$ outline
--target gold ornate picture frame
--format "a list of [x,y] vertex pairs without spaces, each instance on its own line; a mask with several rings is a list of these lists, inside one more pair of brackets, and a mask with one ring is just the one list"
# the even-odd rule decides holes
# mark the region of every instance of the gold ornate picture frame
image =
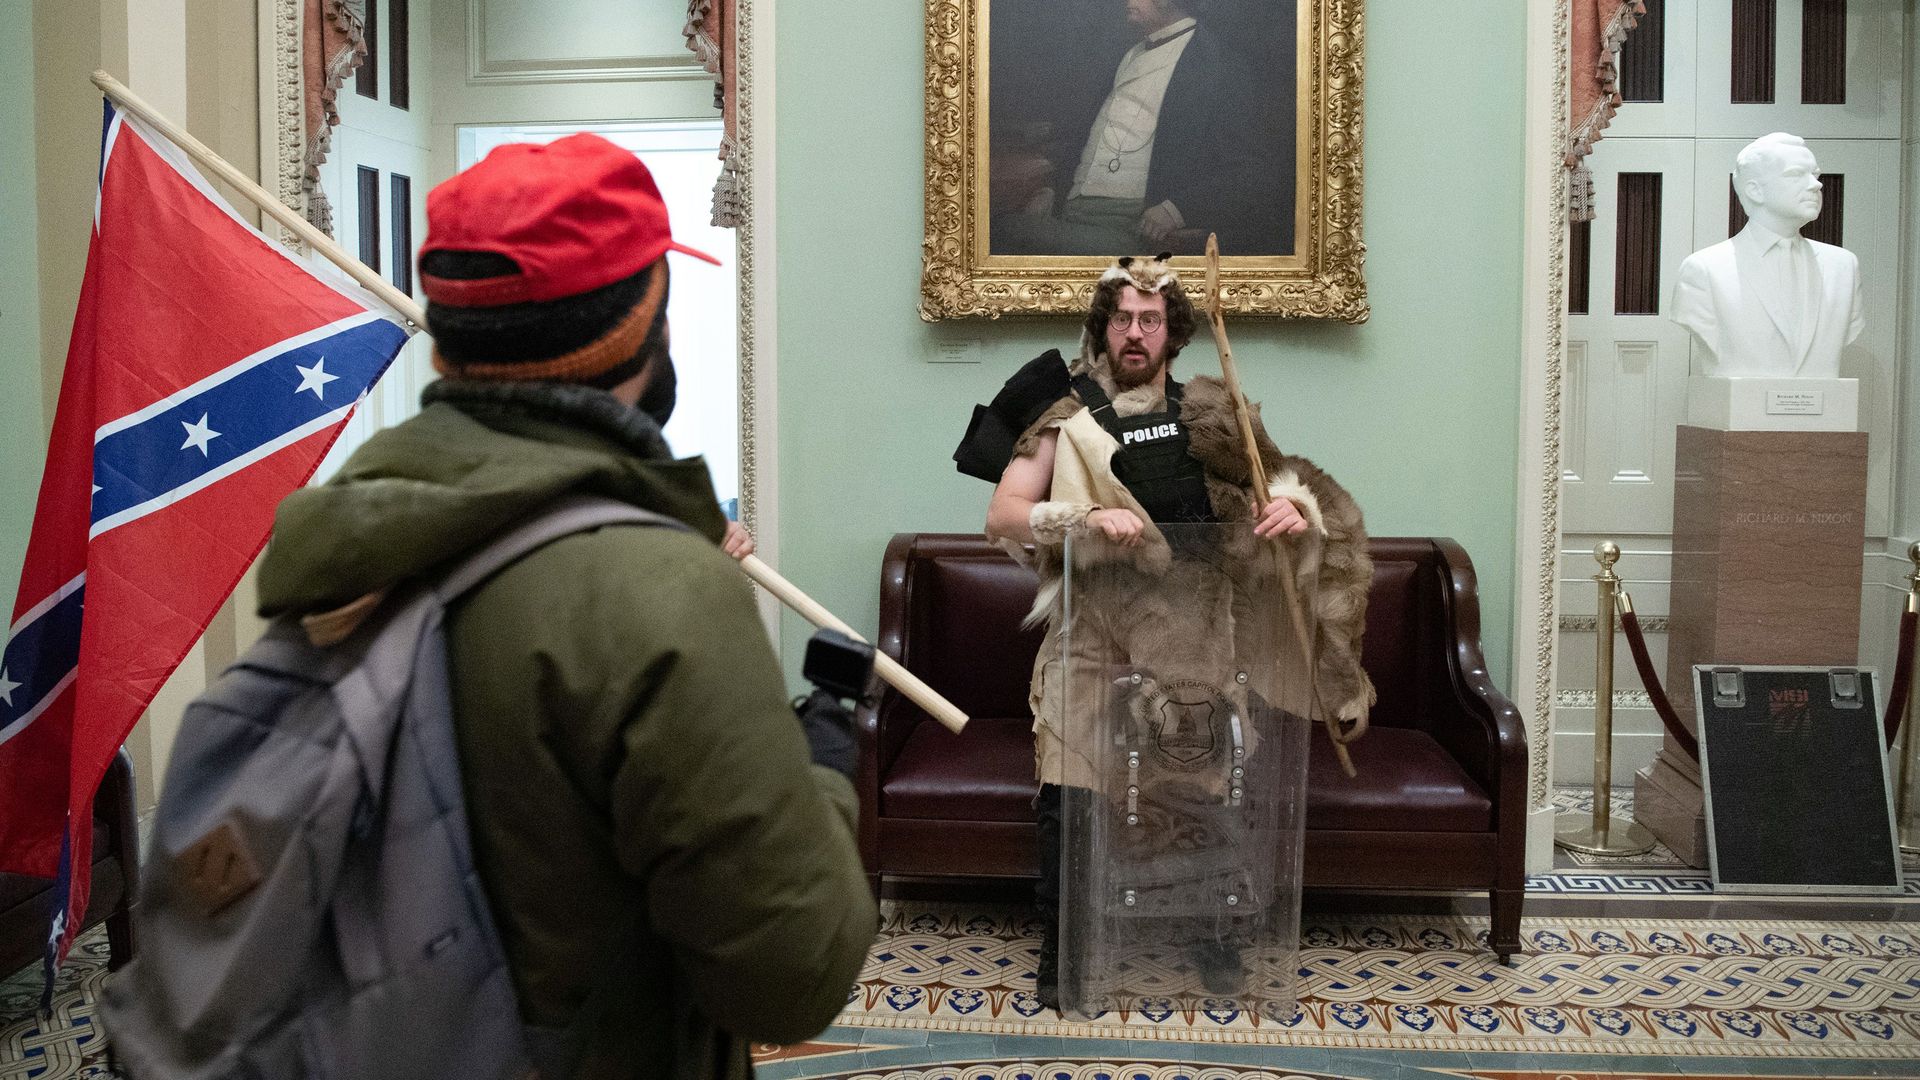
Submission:
[[[1181,269],[1199,269],[1206,232],[1221,235],[1221,298],[1228,313],[1363,322],[1370,313],[1363,274],[1362,205],[1363,0],[926,0],[925,223],[920,314],[926,320],[1085,311],[1097,276],[1115,255],[1174,250]],[[1139,115],[1120,115],[1118,84],[1153,81],[1151,52],[1178,56],[1147,99],[1157,111],[1141,140]],[[1155,171],[1197,161],[1187,177],[1212,181],[1212,192],[1181,196]],[[1183,136],[1197,126],[1244,122],[1258,136],[1197,142]],[[1116,19],[1106,38],[1067,25],[1053,42],[1043,30],[1074,17]],[[1131,200],[1082,198],[1111,192],[1132,171]],[[1148,175],[1146,197],[1138,196],[1140,173]],[[1149,21],[1167,12],[1185,21]],[[1116,55],[1130,32],[1133,48]],[[1007,100],[992,99],[996,82]]]

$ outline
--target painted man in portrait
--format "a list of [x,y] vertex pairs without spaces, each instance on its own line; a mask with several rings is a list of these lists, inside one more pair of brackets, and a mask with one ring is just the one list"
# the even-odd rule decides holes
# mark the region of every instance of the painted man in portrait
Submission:
[[[1218,232],[1227,251],[1242,254],[1289,254],[1293,240],[1292,68],[1290,51],[1274,47],[1279,33],[1292,44],[1291,5],[1260,5],[1264,33],[1244,35],[1231,17],[1234,0],[1114,0],[1095,15],[1109,24],[1067,46],[1083,59],[1061,65],[1078,70],[1081,83],[1016,110],[995,104],[996,122],[1014,128],[993,135],[991,250],[994,254],[1092,254],[1123,250],[1166,250],[1198,255],[1209,232]],[[1124,20],[1124,49],[1111,64],[1101,61],[1101,32]],[[1046,61],[995,43],[995,65]],[[1277,54],[1289,61],[1283,67],[1270,63]],[[1010,88],[1023,86],[1017,77],[1006,80]]]

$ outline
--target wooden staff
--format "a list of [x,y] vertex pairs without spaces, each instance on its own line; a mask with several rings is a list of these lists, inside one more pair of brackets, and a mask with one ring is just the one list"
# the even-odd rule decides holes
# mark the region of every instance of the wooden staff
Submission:
[[[1207,241],[1205,291],[1211,331],[1220,357],[1224,381],[1240,432],[1253,490],[1254,515],[1257,521],[1267,500],[1268,482],[1253,428],[1252,413],[1241,387],[1225,329],[1223,306],[1219,291],[1219,247],[1216,234],[1210,233]],[[1307,651],[1310,666],[1313,640],[1295,588],[1290,549],[1283,543],[1276,546],[1281,564],[1279,575],[1289,616],[1297,639]],[[1337,718],[1329,714],[1323,717],[1341,769],[1350,778],[1357,776]]]
[[[425,327],[425,312],[412,297],[394,287],[271,194],[180,127],[171,122],[105,71],[94,71],[92,81],[116,106],[139,118],[177,146],[198,164],[221,179],[379,298],[404,320],[410,330]],[[961,732],[969,717],[938,693],[885,654],[876,652],[876,671],[885,680],[953,732]],[[858,637],[841,621],[758,558],[750,556],[739,564],[747,575],[815,625]]]
[[[875,670],[881,677],[946,727],[957,734],[962,731],[969,718],[940,694],[885,653],[875,650]],[[753,555],[747,555],[741,562],[742,568],[757,582],[800,615],[819,627],[838,631],[864,643],[864,638]]]

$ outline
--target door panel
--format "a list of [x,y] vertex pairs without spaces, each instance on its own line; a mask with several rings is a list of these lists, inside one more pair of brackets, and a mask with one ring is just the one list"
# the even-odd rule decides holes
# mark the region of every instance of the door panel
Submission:
[[1808,137],[1898,138],[1900,133],[1902,56],[1905,28],[1901,5],[1893,0],[1855,0],[1847,5],[1845,61],[1845,103],[1802,105],[1805,0],[1774,0],[1774,102],[1734,104],[1732,97],[1734,0],[1697,0],[1697,134],[1701,137],[1743,137],[1746,141],[1772,131],[1786,131]]
[[[1570,418],[1562,493],[1562,524],[1568,533],[1663,534],[1671,528],[1673,429],[1683,416],[1688,335],[1665,317],[1672,280],[1693,236],[1693,152],[1691,139],[1605,139],[1590,158],[1599,212],[1592,228],[1589,313],[1568,316],[1567,412]],[[1659,178],[1658,212],[1651,221],[1627,220],[1622,241],[1622,175]],[[1649,283],[1657,305],[1653,314],[1618,314],[1622,294],[1641,294]],[[1629,181],[1627,203],[1648,214],[1646,199],[1634,200],[1631,188],[1643,181]],[[1657,242],[1657,258],[1651,258],[1646,227]]]

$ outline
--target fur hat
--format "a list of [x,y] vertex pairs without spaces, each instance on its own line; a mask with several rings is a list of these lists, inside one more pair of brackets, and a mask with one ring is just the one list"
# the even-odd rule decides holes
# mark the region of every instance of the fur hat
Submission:
[[1172,252],[1165,252],[1149,257],[1121,256],[1101,276],[1100,283],[1124,282],[1144,292],[1151,294],[1159,293],[1169,285],[1179,285],[1179,277],[1171,264]]

